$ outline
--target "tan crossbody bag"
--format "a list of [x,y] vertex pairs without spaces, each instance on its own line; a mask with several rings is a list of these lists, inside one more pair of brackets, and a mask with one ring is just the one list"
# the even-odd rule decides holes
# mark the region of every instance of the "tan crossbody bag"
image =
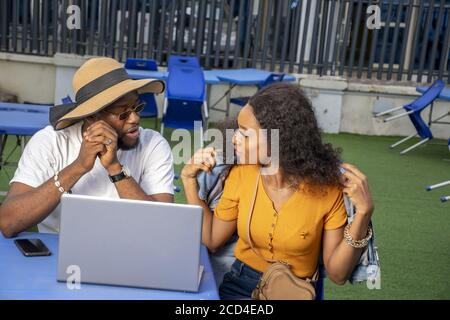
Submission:
[[315,273],[311,279],[303,279],[298,277],[292,272],[291,267],[288,263],[282,261],[270,260],[262,256],[255,248],[251,239],[250,230],[251,221],[257,193],[261,171],[260,171],[257,178],[255,191],[250,208],[247,230],[248,240],[252,250],[254,251],[257,256],[271,264],[271,265],[263,274],[252,294],[252,298],[258,300],[314,300],[316,297],[315,284],[318,278],[319,272],[317,268]]

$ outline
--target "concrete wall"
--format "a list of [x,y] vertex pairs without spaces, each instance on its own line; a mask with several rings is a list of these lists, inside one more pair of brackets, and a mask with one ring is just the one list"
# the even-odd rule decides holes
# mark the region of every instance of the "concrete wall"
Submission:
[[0,53],[0,90],[4,92],[16,95],[21,102],[28,101],[38,103],[52,103],[54,99],[55,81],[55,72],[56,68],[53,62],[53,58],[49,58],[21,55]]
[[[395,135],[406,136],[413,133],[414,129],[407,117],[387,123],[373,117],[374,112],[406,104],[418,96],[415,90],[415,84],[400,84],[396,82],[389,83],[385,82],[350,81],[337,77],[320,77],[309,75],[296,75],[298,84],[303,88],[312,101],[319,124],[324,131],[330,133],[345,132],[372,135]],[[84,57],[62,54],[58,54],[53,57],[40,57],[23,55],[0,53],[0,90],[17,95],[20,102],[27,101],[38,103],[61,103],[61,99],[69,94],[74,99],[74,94],[72,90],[72,79],[75,72],[89,57]],[[209,105],[221,98],[228,88],[228,85],[213,85],[210,90]],[[450,135],[450,125],[433,125],[433,134],[438,138],[448,139]],[[236,87],[233,91],[232,96],[249,96],[256,92],[256,87]],[[440,101],[435,104],[434,117],[445,113],[450,112],[450,103]],[[210,121],[216,121],[224,118],[225,112],[210,110]],[[161,117],[164,99],[164,95],[158,95],[157,101]],[[230,116],[236,116],[241,108],[232,105],[230,109]],[[224,98],[215,108],[226,110],[226,101]],[[424,118],[428,119],[428,109],[423,114]]]
[[324,132],[331,133],[340,133],[342,115],[344,94],[348,86],[347,80],[336,77],[323,77],[321,78],[303,75],[299,78],[298,82],[310,99],[315,112],[318,123]]

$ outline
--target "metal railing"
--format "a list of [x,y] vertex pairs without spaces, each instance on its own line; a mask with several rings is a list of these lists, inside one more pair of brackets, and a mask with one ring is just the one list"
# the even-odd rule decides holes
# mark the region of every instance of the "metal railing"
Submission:
[[[129,57],[153,58],[161,65],[166,65],[169,55],[173,54],[198,56],[204,68],[218,68],[255,67],[279,72],[302,73],[324,75],[338,75],[350,78],[383,80],[429,82],[439,78],[449,82],[450,0],[377,0],[154,0],[0,0],[0,51],[47,56],[51,56],[58,52],[85,55],[110,56],[122,61]],[[380,15],[380,29],[369,29],[366,23],[371,14],[366,12],[369,6],[377,5]],[[72,4],[79,7],[79,29],[68,29],[68,23],[77,22],[77,11],[66,11]]]

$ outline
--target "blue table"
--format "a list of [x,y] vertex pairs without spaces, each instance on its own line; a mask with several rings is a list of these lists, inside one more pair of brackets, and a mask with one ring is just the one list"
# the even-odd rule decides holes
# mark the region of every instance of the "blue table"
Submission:
[[[165,81],[168,79],[169,73],[170,72],[164,71],[147,71],[132,69],[127,69],[126,71],[131,78],[136,80],[145,79],[151,78]],[[205,70],[204,73],[205,81],[207,85],[212,85],[219,84],[221,83],[216,74],[216,71],[210,70]]]
[[[4,166],[15,166],[17,163],[8,162],[10,155],[19,147],[23,150],[26,141],[25,137],[31,136],[49,124],[49,112],[50,106],[35,105],[27,104],[5,103],[0,102],[0,169]],[[4,157],[5,146],[9,135],[14,135],[18,137],[17,144],[8,156]],[[0,195],[4,195],[6,192],[0,192]]]
[[[259,85],[263,83],[267,79],[269,75],[273,73],[268,71],[256,69],[246,68],[248,69],[237,69],[223,70],[216,73],[216,75],[222,83],[223,82],[239,85]],[[293,75],[286,74],[283,79],[283,81],[295,81],[296,79]]]
[[132,69],[126,69],[127,72],[129,76],[133,79],[137,80],[146,79],[150,78],[155,79],[166,81],[168,77],[168,72],[162,71],[148,71]]
[[205,268],[198,293],[191,293],[110,286],[86,284],[81,283],[81,290],[68,290],[66,283],[57,282],[56,277],[58,246],[58,235],[53,234],[23,233],[17,238],[38,238],[42,240],[53,254],[47,257],[24,257],[14,243],[14,239],[5,239],[0,234],[0,299],[47,299],[70,300],[92,299],[109,300],[164,300],[203,300],[210,299],[215,300],[219,299],[214,277],[206,248],[202,246],[201,255],[201,263]]
[[[228,83],[229,87],[223,96],[213,105],[210,108],[214,110],[221,111],[225,112],[227,118],[229,117],[231,94],[234,87],[238,86],[261,86],[264,82],[272,73],[268,71],[256,69],[232,69],[228,70],[224,70],[221,72],[217,73],[218,79],[222,82]],[[220,109],[214,108],[225,96],[227,99],[227,106],[225,111]],[[296,79],[293,75],[286,74],[283,79],[283,81],[295,81]]]
[[[239,85],[257,85],[265,81],[271,72],[255,69],[229,69],[225,70],[204,70],[204,75],[206,84],[213,85],[227,83],[235,83]],[[133,79],[146,79],[151,78],[166,81],[170,72],[164,71],[147,71],[132,69],[126,69],[128,75]],[[296,81],[295,77],[287,74],[284,79],[287,81]]]
[[[231,91],[234,87],[239,85],[246,86],[256,86],[262,84],[269,76],[272,72],[256,69],[247,68],[245,69],[208,70],[204,70],[204,75],[207,86],[207,99],[209,99],[211,95],[210,93],[212,85],[224,84],[228,84],[229,88],[222,97],[213,104],[208,103],[209,109],[225,112],[227,118],[229,115]],[[169,73],[160,71],[146,71],[131,69],[127,69],[127,72],[132,79],[141,79],[152,78],[162,80],[167,80]],[[227,98],[227,106],[226,110],[215,108],[226,96]],[[296,79],[293,75],[286,74],[283,81],[296,81]]]
[[7,135],[30,136],[43,128],[49,124],[49,112],[50,106],[8,103],[0,103],[0,134]]
[[[450,116],[450,112],[447,113],[440,116],[435,119],[433,119],[434,104],[433,102],[430,107],[430,109],[428,125],[430,125],[434,123],[437,124],[450,124],[450,122],[440,121],[442,119],[448,116]],[[446,101],[450,101],[450,88],[446,87],[441,91],[441,92],[438,98],[439,99]],[[422,86],[418,86],[420,87],[416,87],[416,91],[423,94],[430,87]]]

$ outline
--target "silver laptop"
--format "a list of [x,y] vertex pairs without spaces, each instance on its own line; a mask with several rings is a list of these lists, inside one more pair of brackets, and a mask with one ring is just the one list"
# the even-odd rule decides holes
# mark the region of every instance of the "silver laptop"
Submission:
[[61,211],[57,281],[74,281],[73,271],[78,269],[81,283],[102,284],[183,291],[198,292],[199,285],[203,269],[200,265],[200,256],[202,217],[202,208],[197,206],[94,197],[74,195],[63,195],[61,203]]

